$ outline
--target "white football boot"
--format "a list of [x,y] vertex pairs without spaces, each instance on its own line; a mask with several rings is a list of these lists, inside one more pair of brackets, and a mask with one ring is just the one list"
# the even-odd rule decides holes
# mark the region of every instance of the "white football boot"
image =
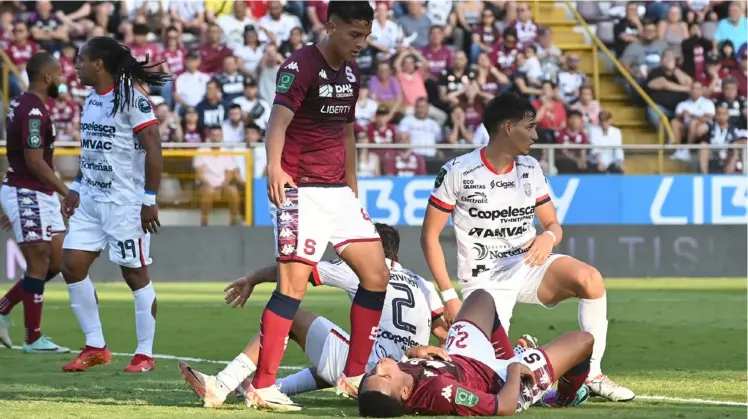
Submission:
[[185,381],[189,384],[193,391],[204,403],[204,407],[213,408],[221,406],[230,392],[215,376],[204,374],[192,368],[184,362],[179,362],[179,369]]
[[292,401],[286,394],[282,393],[277,385],[273,385],[269,387],[259,389],[255,389],[250,383],[248,387],[244,388],[246,392],[244,401],[246,406],[251,408],[272,410],[273,411],[298,411],[302,410],[302,406]]
[[606,375],[601,374],[594,378],[586,380],[585,384],[590,388],[591,395],[601,397],[613,402],[624,402],[633,400],[635,397],[635,393],[631,390],[615,383]]
[[354,377],[349,378],[342,374],[341,374],[338,379],[336,383],[336,394],[351,399],[358,399],[359,386],[364,376],[364,374]]

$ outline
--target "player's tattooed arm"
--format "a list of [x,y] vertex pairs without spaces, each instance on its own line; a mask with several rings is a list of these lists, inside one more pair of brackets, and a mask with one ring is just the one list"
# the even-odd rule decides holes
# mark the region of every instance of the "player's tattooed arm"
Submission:
[[356,163],[357,157],[356,140],[354,130],[354,123],[349,123],[345,125],[346,146],[346,159],[345,168],[347,183],[349,187],[353,190],[354,194],[358,197],[357,179],[357,167]]

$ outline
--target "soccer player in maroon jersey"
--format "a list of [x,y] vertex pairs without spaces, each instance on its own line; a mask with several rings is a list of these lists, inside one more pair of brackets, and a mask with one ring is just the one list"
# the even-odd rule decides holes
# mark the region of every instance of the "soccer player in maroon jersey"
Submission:
[[291,323],[307,287],[307,279],[330,243],[361,280],[351,308],[351,347],[343,373],[336,383],[339,392],[354,398],[377,332],[389,277],[380,239],[374,226],[357,198],[354,125],[360,78],[354,61],[357,54],[366,47],[374,12],[368,2],[330,2],[326,26],[327,37],[318,43],[298,50],[285,61],[277,75],[276,95],[267,131],[268,181],[268,197],[275,206],[276,257],[279,264],[279,283],[261,317],[261,347],[257,372],[247,393],[247,401],[258,407],[281,410],[297,410],[301,408],[275,388],[276,374],[284,352]]
[[10,107],[6,121],[7,152],[9,167],[0,190],[0,203],[11,225],[27,264],[23,278],[10,289],[0,300],[0,343],[8,347],[12,345],[8,333],[9,320],[7,316],[16,304],[23,301],[26,335],[22,350],[27,353],[68,353],[69,349],[56,345],[48,338],[42,335],[40,330],[45,283],[59,274],[61,268],[62,242],[65,230],[59,199],[54,192],[64,196],[69,190],[56,175],[53,168],[53,156],[56,133],[45,104],[49,98],[56,98],[59,93],[61,66],[49,52],[37,52],[28,60],[26,69],[30,83],[28,91],[10,102]]
[[[510,416],[540,401],[542,405],[552,407],[575,406],[585,401],[589,394],[584,384],[588,373],[594,340],[591,334],[579,331],[567,333],[541,348],[528,349],[508,360],[494,359],[494,349],[488,337],[499,323],[492,295],[482,290],[472,293],[465,301],[448,335],[445,350],[437,347],[413,347],[406,355],[414,358],[400,362],[385,358],[381,359],[375,368],[360,382],[359,411],[362,417],[396,417],[408,414],[476,416]],[[547,391],[560,375],[558,388]]]

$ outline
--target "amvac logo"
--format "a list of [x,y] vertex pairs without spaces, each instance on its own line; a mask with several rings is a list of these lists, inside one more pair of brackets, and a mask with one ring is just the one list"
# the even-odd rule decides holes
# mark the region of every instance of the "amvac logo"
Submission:
[[534,216],[534,206],[530,206],[517,208],[511,207],[503,209],[487,211],[480,210],[474,207],[471,207],[468,212],[471,217],[482,219],[494,220],[500,218],[505,218],[525,216]]
[[109,141],[105,141],[93,139],[82,139],[81,144],[82,144],[82,148],[86,149],[95,150],[99,150],[112,151],[112,143]]
[[469,236],[484,238],[508,238],[523,235],[529,228],[530,223],[523,223],[522,225],[513,227],[505,227],[493,229],[473,227],[469,232]]

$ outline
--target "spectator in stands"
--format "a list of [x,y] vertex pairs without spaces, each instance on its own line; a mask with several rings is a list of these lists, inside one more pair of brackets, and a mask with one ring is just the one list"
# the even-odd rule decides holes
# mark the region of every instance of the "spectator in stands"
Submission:
[[504,30],[502,37],[503,39],[502,43],[495,45],[492,55],[492,62],[496,63],[500,71],[504,72],[507,75],[511,75],[517,70],[516,57],[520,51],[518,48],[517,33],[515,28],[509,27]]
[[[722,102],[715,110],[716,114],[714,120],[709,122],[709,127],[707,133],[703,136],[697,139],[697,142],[714,145],[722,145],[731,144],[738,140],[737,128],[730,123],[729,109]],[[719,173],[723,171],[723,164],[728,156],[728,149],[721,149],[713,150],[705,147],[699,150],[699,169],[702,174],[715,173]]]
[[639,16],[637,3],[633,2],[628,2],[626,5],[625,17],[617,22],[614,28],[614,32],[615,40],[614,49],[616,56],[620,58],[629,44],[639,41],[643,30],[642,22]]
[[405,46],[412,46],[419,50],[427,46],[429,39],[429,31],[432,25],[431,20],[425,12],[424,14],[423,6],[421,2],[414,1],[407,4],[408,13],[398,19],[398,23],[406,37]]
[[[445,128],[446,134],[444,138],[446,144],[472,144],[476,135],[476,131],[468,129],[466,125],[466,114],[462,107],[455,107],[452,111],[450,117],[450,123]],[[482,126],[482,123],[479,127],[479,130]],[[475,144],[479,146],[483,144]]]
[[287,58],[295,52],[300,49],[304,46],[302,28],[298,27],[292,29],[288,40],[282,43],[281,47],[279,49],[279,53],[285,58]]
[[55,127],[56,133],[56,139],[63,142],[76,142],[80,141],[80,108],[73,100],[68,90],[67,86],[63,84],[59,88],[59,96],[55,99],[50,98],[46,104],[51,120]]
[[681,45],[683,41],[689,37],[689,31],[687,25],[682,19],[682,10],[680,5],[671,5],[668,10],[667,19],[658,22],[658,38],[666,43],[669,49],[673,51],[679,60],[682,56]]
[[[714,117],[715,113],[715,107],[713,102],[703,96],[704,90],[703,85],[697,81],[692,84],[689,98],[679,103],[676,108],[675,112],[675,116],[670,122],[671,126],[676,142],[683,144],[694,144],[708,132],[708,128]],[[678,149],[671,158],[687,161],[691,158],[689,149]]]
[[[382,174],[389,176],[408,177],[420,175],[427,175],[424,157],[415,153],[409,148],[397,148],[399,149],[390,150],[385,153],[382,163]],[[398,144],[406,145],[410,143],[410,133],[400,133],[398,140]]]
[[543,74],[539,62],[535,56],[535,47],[531,44],[522,52],[517,55],[516,61],[518,69],[512,76],[515,90],[519,94],[529,97],[534,97],[542,94],[541,87],[543,78]]
[[223,68],[223,61],[225,57],[233,55],[233,51],[221,42],[222,35],[220,27],[214,23],[210,23],[208,27],[206,39],[208,41],[198,46],[197,51],[201,59],[199,70],[212,76],[222,72]]
[[721,77],[723,76],[721,63],[719,57],[716,53],[709,53],[705,59],[706,72],[698,79],[705,87],[709,96],[716,97],[721,96],[722,92],[722,81]]
[[740,66],[738,70],[733,73],[733,77],[737,80],[738,86],[738,91],[740,96],[744,97],[748,96],[748,52],[744,47],[741,54],[739,54]]
[[735,1],[730,4],[729,8],[728,17],[720,20],[714,38],[714,48],[716,49],[719,44],[727,40],[731,41],[734,46],[739,49],[740,47],[748,42],[748,23],[741,5]]
[[533,21],[532,16],[532,12],[529,5],[526,3],[517,4],[516,12],[517,10],[517,20],[510,23],[509,27],[516,29],[518,41],[520,48],[524,48],[525,46],[534,44],[538,34],[538,26]]
[[226,143],[237,144],[245,142],[245,126],[241,106],[235,103],[228,105],[228,117],[221,125],[223,136],[223,142]]
[[51,52],[59,52],[65,43],[69,41],[68,33],[69,29],[60,19],[53,14],[53,7],[51,1],[46,0],[36,1],[35,10],[29,17],[28,21],[32,37],[39,44],[41,48]]
[[389,19],[389,8],[386,3],[377,3],[375,14],[375,19],[372,23],[372,32],[370,38],[371,45],[377,52],[377,58],[379,61],[388,60],[391,56],[395,54],[396,50],[400,45],[403,35],[402,28],[395,22]]
[[442,28],[444,33],[444,37],[449,38],[457,38],[453,44],[458,45],[462,45],[462,30],[455,30],[455,25],[457,21],[456,16],[452,11],[454,4],[453,0],[442,0],[440,1],[428,1],[426,5],[427,10],[426,13],[431,21],[432,27],[437,26]]
[[[223,72],[217,78],[218,81],[221,87],[223,101],[227,104],[229,104],[237,98],[242,96],[244,90],[245,80],[245,76],[238,71],[238,65],[236,57],[232,56],[226,56],[223,61]],[[224,137],[226,137],[226,132],[224,129]]]
[[240,46],[234,48],[234,55],[240,59],[243,66],[243,73],[251,77],[258,77],[258,66],[265,53],[265,45],[261,43],[255,26],[253,25],[247,25],[244,30],[244,45]]
[[587,82],[587,78],[585,74],[580,72],[578,68],[580,61],[580,57],[575,53],[571,53],[567,56],[565,69],[558,74],[558,87],[561,99],[569,106],[579,100],[580,88]]
[[[139,61],[147,61],[151,63],[163,63],[159,66],[154,68],[154,70],[163,71],[169,71],[168,65],[162,55],[162,51],[160,46],[154,43],[148,42],[149,29],[147,25],[141,23],[137,23],[132,26],[133,43],[128,45],[134,58]],[[173,83],[170,79],[162,86],[149,86],[151,94],[161,96],[170,107],[173,102]]]
[[556,85],[551,80],[545,80],[542,85],[542,94],[532,102],[537,112],[536,116],[538,137],[538,142],[543,143],[553,143],[555,138],[555,133],[560,131],[566,128],[567,118],[566,108],[562,100],[559,99]]
[[[358,148],[357,173],[358,177],[377,176],[381,176],[381,167],[380,158],[376,151],[384,151],[380,149]],[[365,132],[360,132],[356,134],[358,143],[366,143],[367,141]]]
[[475,68],[476,76],[475,78],[481,90],[487,93],[495,96],[511,88],[511,85],[508,77],[492,64],[488,54],[482,53],[478,55],[476,67]]
[[705,59],[707,54],[712,48],[712,43],[701,35],[701,24],[694,22],[689,25],[689,29],[690,37],[684,40],[681,45],[683,60],[681,67],[693,80],[701,80],[705,76],[706,70]]
[[[744,155],[742,149],[734,148],[728,151],[724,164],[724,172],[728,174],[744,173],[744,166],[746,163],[743,158]],[[737,139],[732,143],[735,145],[742,145],[744,148],[748,142],[748,130],[741,129],[736,131]]]
[[233,7],[233,14],[226,14],[221,16],[216,19],[216,23],[222,31],[223,35],[223,42],[230,48],[235,50],[244,44],[244,37],[245,27],[254,23],[254,20],[248,13],[246,2],[242,1],[235,1]]
[[199,120],[199,116],[194,107],[187,107],[184,113],[181,126],[185,143],[201,143],[204,139],[204,131],[200,130],[198,126]]
[[740,127],[740,120],[746,116],[746,97],[739,97],[738,87],[738,83],[736,79],[728,76],[722,83],[723,93],[722,98],[715,98],[714,101],[715,107],[723,106],[727,109],[729,117],[729,121],[731,125],[744,129],[746,127]]
[[[238,170],[235,159],[231,156],[225,155],[199,155],[195,157],[193,165],[196,171],[196,181],[200,191],[201,203],[201,226],[207,226],[210,213],[213,207],[214,202],[222,197],[227,201],[230,214],[230,221],[232,225],[240,224],[239,213],[239,192],[234,182],[238,176]],[[223,140],[220,126],[211,126],[209,130],[209,142],[214,143],[221,143]],[[205,147],[206,151],[211,149]]]
[[308,1],[306,7],[306,16],[314,36],[316,40],[320,40],[326,36],[326,28],[327,16],[329,5],[329,0],[314,0],[312,1]]
[[165,102],[156,107],[155,115],[158,121],[158,126],[162,144],[163,143],[174,142],[184,142],[183,133],[177,117],[171,113],[169,107]]
[[[416,60],[424,64],[427,61],[415,47],[409,47],[408,51],[401,53],[398,57],[395,62],[396,75],[400,86],[403,98],[403,109],[406,114],[413,114],[416,102],[419,98],[428,96],[425,85],[425,75],[426,69],[422,66],[417,68]],[[447,115],[443,111],[430,104],[429,109],[429,116],[434,119],[440,124],[446,123]]]
[[168,9],[167,2],[157,1],[159,2],[144,0],[122,2],[122,6],[120,10],[120,15],[125,17],[126,22],[123,22],[123,29],[127,30],[128,23],[142,23],[158,30],[172,26],[171,17]]
[[463,51],[457,51],[454,56],[453,67],[443,71],[439,83],[439,98],[441,102],[447,102],[447,96],[451,93],[461,90],[463,86],[470,83],[476,79],[476,75],[474,71],[468,67],[468,59],[466,55]]
[[[587,149],[577,149],[563,148],[555,152],[555,164],[559,173],[582,173],[588,170]],[[573,110],[569,112],[566,128],[556,133],[555,143],[565,145],[572,144],[576,145],[589,144],[588,138],[584,131],[583,120],[582,114],[579,111]]]
[[449,69],[452,65],[452,50],[448,47],[444,45],[444,31],[442,27],[438,26],[432,26],[429,33],[429,44],[420,51],[425,60],[427,72],[426,76],[430,79],[438,80],[444,70]]
[[[666,117],[673,118],[676,106],[682,101],[687,99],[688,94],[691,90],[692,81],[686,73],[676,67],[675,56],[673,52],[669,50],[664,50],[661,60],[661,65],[649,72],[646,85],[650,96],[654,102],[665,115]],[[653,108],[648,108],[648,117],[651,123],[657,127],[661,122],[658,114]],[[678,139],[671,139],[674,141],[681,141]]]
[[391,115],[401,111],[403,100],[402,92],[398,81],[396,77],[392,75],[390,64],[387,61],[379,63],[376,77],[372,78],[369,85],[371,97],[379,103],[387,105]]
[[204,131],[207,127],[216,126],[220,127],[225,118],[225,109],[221,99],[221,91],[219,82],[215,79],[211,79],[206,86],[206,91],[204,99],[195,107],[198,114],[198,128]]
[[273,44],[268,44],[265,48],[265,53],[258,66],[258,77],[259,97],[269,103],[273,102],[275,95],[276,77],[281,65],[285,61],[282,55],[278,53],[277,47]]
[[[246,124],[245,133],[245,138],[247,146],[252,148],[253,154],[253,171],[254,178],[262,178],[266,176],[267,168],[267,158],[266,149],[262,142],[263,131],[260,127],[253,123]],[[241,172],[245,166],[243,158],[239,167]],[[246,175],[241,177],[241,179],[246,179]]]
[[487,93],[481,91],[476,82],[472,82],[465,85],[462,90],[451,93],[448,97],[449,102],[454,106],[462,108],[465,113],[465,127],[473,133],[479,128],[482,123],[483,112],[487,103],[494,97]]
[[219,18],[232,14],[236,1],[210,0],[205,0],[206,19],[210,22],[215,22]]
[[416,104],[414,115],[405,116],[400,122],[397,129],[401,133],[410,133],[410,141],[413,146],[413,151],[427,157],[434,157],[438,154],[434,146],[442,141],[442,129],[433,119],[428,118],[429,105],[427,98],[419,98]]
[[660,66],[661,57],[667,48],[667,44],[664,41],[657,39],[657,31],[655,23],[650,21],[643,22],[643,31],[639,41],[633,42],[626,47],[620,60],[621,63],[636,80],[641,85],[647,79],[649,72]]
[[86,37],[95,25],[93,21],[89,19],[95,12],[91,2],[87,1],[57,1],[52,5],[56,11],[55,16],[63,22],[70,30],[70,37],[76,39]]
[[[19,21],[14,24],[13,33],[14,38],[9,44],[5,51],[6,54],[21,73],[21,77],[24,78],[23,82],[26,86],[29,82],[26,78],[25,67],[30,58],[40,49],[39,45],[29,39],[29,33],[27,24],[23,21]],[[15,74],[9,72],[9,80],[10,96],[13,97],[20,95],[22,88],[21,80],[19,80]]]
[[259,36],[260,42],[265,43],[270,43],[274,44],[278,47],[290,38],[291,32],[294,28],[303,27],[298,17],[290,13],[285,12],[280,1],[271,1],[269,4],[268,13],[259,20],[258,25],[260,29]]
[[592,125],[599,125],[600,103],[595,98],[593,89],[590,85],[585,85],[580,88],[580,100],[570,108],[582,113],[585,127],[589,128]]
[[[394,144],[397,134],[397,129],[391,122],[390,111],[386,105],[379,105],[376,111],[373,122],[366,128],[366,142],[373,144]],[[389,149],[379,148],[370,149],[371,153],[381,157]]]
[[377,102],[369,97],[369,91],[368,86],[362,83],[359,90],[359,97],[356,103],[356,108],[355,112],[356,118],[356,122],[361,128],[366,129],[374,119],[374,118],[379,106]]
[[245,79],[243,96],[234,99],[233,103],[239,105],[247,123],[255,123],[261,130],[267,129],[271,108],[270,104],[258,96],[258,84],[251,79]]
[[197,35],[203,34],[207,29],[207,24],[205,12],[204,2],[200,1],[186,0],[170,0],[170,14],[173,24],[178,28],[180,32],[186,32]]
[[207,84],[210,79],[209,75],[199,71],[200,63],[200,55],[193,51],[188,53],[185,65],[185,72],[176,77],[174,99],[180,108],[188,107],[193,107],[197,106],[205,96]]
[[546,79],[555,79],[561,67],[561,61],[563,54],[561,50],[557,46],[553,45],[552,32],[550,28],[541,28],[538,32],[538,43],[536,44],[538,57],[541,63]]
[[172,74],[173,80],[184,71],[184,65],[187,55],[187,51],[182,44],[181,35],[175,26],[168,26],[164,32],[164,49],[162,54],[167,66],[167,71]]
[[[594,125],[589,127],[589,142],[592,147],[589,157],[589,163],[592,170],[602,173],[615,173],[620,174],[624,173],[624,152],[621,146],[623,145],[621,130],[611,125],[612,119],[611,113],[607,111],[601,111],[598,117],[600,125]],[[619,148],[594,148],[601,146],[619,146]]]
[[472,42],[470,52],[470,62],[476,62],[479,54],[492,52],[494,44],[500,40],[500,33],[496,25],[496,17],[494,13],[491,9],[486,8],[482,10],[481,20],[474,28],[472,34]]
[[3,49],[7,48],[9,42],[13,39],[13,34],[12,36],[14,16],[10,10],[5,9],[0,11],[0,45]]
[[484,6],[482,1],[471,0],[467,1],[457,1],[455,4],[455,12],[458,25],[467,33],[472,33],[471,29],[476,27],[480,23]]

